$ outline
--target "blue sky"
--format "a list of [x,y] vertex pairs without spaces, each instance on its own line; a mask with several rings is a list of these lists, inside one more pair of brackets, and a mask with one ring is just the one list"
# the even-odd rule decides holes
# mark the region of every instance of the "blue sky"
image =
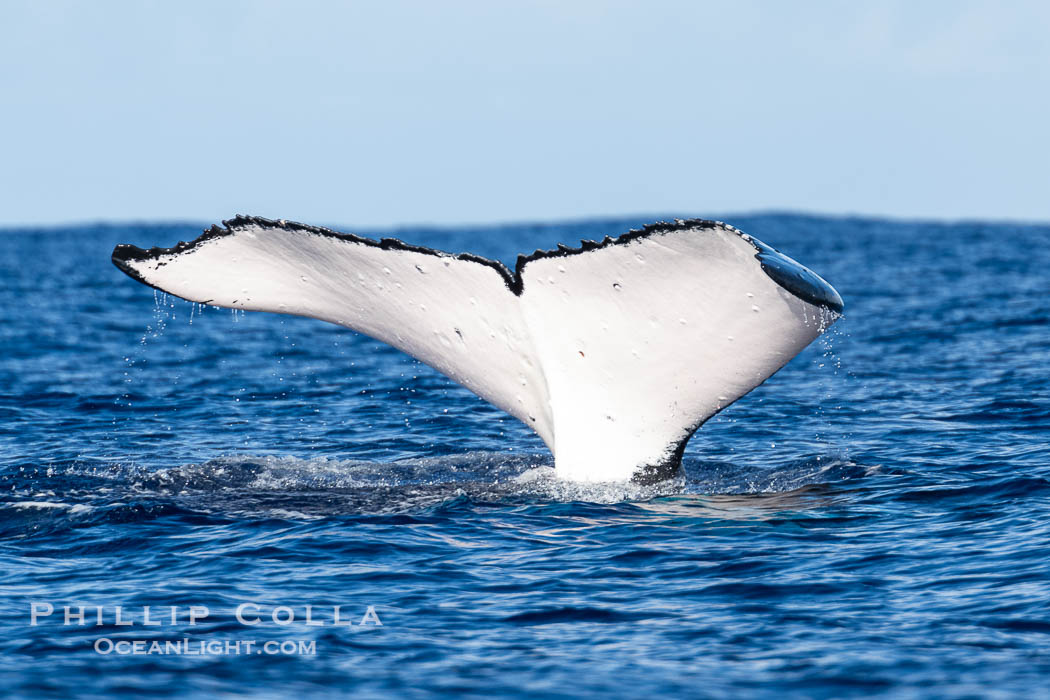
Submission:
[[346,226],[512,221],[646,213],[726,214],[770,209],[915,217],[1050,220],[1050,4],[973,2],[534,2],[78,2],[5,0],[0,6],[0,224],[33,224],[93,220],[218,220],[240,212]]

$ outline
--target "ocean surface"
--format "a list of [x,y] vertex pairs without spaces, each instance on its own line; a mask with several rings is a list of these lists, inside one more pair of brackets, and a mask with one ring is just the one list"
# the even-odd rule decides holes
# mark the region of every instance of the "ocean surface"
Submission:
[[[120,273],[108,260],[114,244],[169,245],[198,236],[201,225],[103,225],[0,233],[0,692],[27,697],[295,696],[422,697],[1048,697],[1050,661],[1050,226],[913,222],[765,215],[726,219],[825,276],[846,300],[846,317],[778,374],[705,425],[689,444],[681,477],[658,485],[579,485],[555,480],[550,456],[530,430],[437,373],[379,342],[318,321],[200,307],[153,291]],[[359,232],[512,261],[518,253],[622,233],[652,218],[554,224]]]

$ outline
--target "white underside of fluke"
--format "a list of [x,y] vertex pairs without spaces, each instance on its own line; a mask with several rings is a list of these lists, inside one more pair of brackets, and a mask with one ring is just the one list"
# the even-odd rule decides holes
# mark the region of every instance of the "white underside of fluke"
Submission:
[[733,228],[709,221],[656,227],[579,251],[566,250],[529,256],[511,274],[497,264],[389,242],[382,243],[304,226],[256,219],[237,219],[189,244],[148,251],[120,246],[113,260],[129,274],[154,287],[192,301],[226,307],[307,316],[342,325],[381,340],[426,363],[533,428],[553,452],[558,476],[579,481],[621,480],[677,463],[680,448],[701,423],[763,382],[826,329],[838,313],[802,299],[773,280],[756,257],[756,242]]

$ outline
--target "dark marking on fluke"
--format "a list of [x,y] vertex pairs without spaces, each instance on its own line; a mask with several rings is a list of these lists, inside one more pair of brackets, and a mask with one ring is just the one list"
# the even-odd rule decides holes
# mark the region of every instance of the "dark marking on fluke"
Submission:
[[213,225],[192,242],[180,241],[171,248],[154,247],[143,249],[133,245],[121,244],[116,246],[111,257],[114,264],[131,277],[149,286],[153,286],[127,263],[187,253],[206,241],[235,234],[239,230],[253,226],[314,234],[387,250],[398,250],[474,262],[491,267],[499,274],[510,291],[519,297],[523,291],[523,272],[526,265],[535,260],[578,255],[616,245],[623,245],[658,234],[691,229],[701,230],[719,228],[732,231],[756,248],[756,256],[767,275],[781,287],[806,302],[838,312],[843,311],[843,302],[835,290],[812,272],[755,238],[717,221],[702,219],[688,219],[671,222],[657,222],[627,232],[615,238],[607,237],[601,241],[583,240],[576,249],[559,243],[556,250],[539,250],[527,255],[519,255],[513,272],[502,263],[469,253],[453,255],[431,248],[409,244],[394,238],[373,239],[320,227],[282,220],[273,220],[261,217],[239,215],[223,222],[223,226]]
[[685,448],[696,429],[693,429],[685,438],[678,442],[675,448],[664,461],[656,464],[647,464],[639,466],[631,478],[632,482],[642,485],[653,485],[676,477],[680,471]]
[[756,256],[764,272],[779,285],[799,298],[814,305],[824,307],[841,314],[844,308],[843,302],[836,290],[810,270],[759,240],[750,237],[750,241],[759,251]]

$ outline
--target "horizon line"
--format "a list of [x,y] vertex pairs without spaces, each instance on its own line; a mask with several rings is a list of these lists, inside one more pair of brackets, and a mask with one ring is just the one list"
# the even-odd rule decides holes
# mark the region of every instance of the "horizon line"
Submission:
[[[837,213],[771,208],[716,215],[693,212],[689,213],[580,215],[562,218],[526,218],[514,220],[496,220],[485,222],[407,222],[379,225],[355,225],[324,223],[318,225],[335,230],[357,230],[371,232],[411,230],[455,230],[534,226],[554,226],[600,222],[622,222],[627,221],[670,222],[681,219],[702,218],[731,224],[732,218],[753,218],[782,217],[804,219],[843,220],[859,220],[902,224],[911,223],[950,225],[985,224],[1037,226],[1049,226],[1050,221],[1008,217],[998,218],[965,216],[957,218],[859,213]],[[207,228],[221,222],[204,218],[168,218],[148,219],[136,218],[89,218],[43,223],[0,223],[0,232],[27,231],[55,231],[69,229],[95,227],[129,227],[140,226],[159,227],[190,226]],[[239,213],[220,221],[224,221],[249,214]],[[286,218],[277,220],[305,222]]]

